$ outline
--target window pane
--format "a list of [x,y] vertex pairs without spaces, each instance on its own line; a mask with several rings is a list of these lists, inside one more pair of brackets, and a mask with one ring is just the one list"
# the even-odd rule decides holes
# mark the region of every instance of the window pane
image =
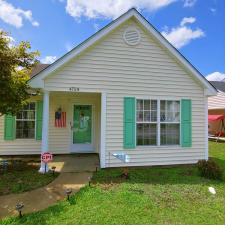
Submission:
[[144,111],[144,121],[146,122],[150,122],[150,111]]
[[180,102],[178,101],[161,101],[160,104],[160,121],[163,122],[179,122],[180,120]]
[[178,124],[162,124],[160,125],[161,133],[160,131],[161,141],[161,145],[177,145],[179,144],[180,136],[180,125]]
[[151,100],[151,110],[157,110],[157,100]]
[[151,122],[157,122],[157,111],[151,111]]
[[165,111],[165,105],[166,103],[165,102],[167,101],[161,100],[160,103],[160,109],[163,111]]
[[26,105],[22,108],[24,109],[17,113],[16,118],[16,138],[34,138],[35,136],[35,103],[30,103]]
[[137,100],[137,110],[143,110],[143,100]]
[[144,100],[144,110],[150,110],[150,100]]
[[143,145],[143,124],[137,124],[137,130],[136,128],[137,136],[137,145]]
[[137,122],[143,122],[143,111],[137,111],[137,119],[136,117]]
[[33,120],[32,119],[34,120],[35,118],[35,111],[28,111],[27,114],[27,119]]
[[30,106],[30,110],[35,110],[35,103],[31,103],[29,104]]
[[16,121],[16,138],[34,138],[35,130],[35,121]]
[[160,113],[160,120],[161,122],[165,122],[166,120],[166,115],[165,111],[161,110]]
[[156,133],[157,129],[157,125],[155,124],[138,124],[137,127],[137,145],[156,145],[156,137],[157,137]]

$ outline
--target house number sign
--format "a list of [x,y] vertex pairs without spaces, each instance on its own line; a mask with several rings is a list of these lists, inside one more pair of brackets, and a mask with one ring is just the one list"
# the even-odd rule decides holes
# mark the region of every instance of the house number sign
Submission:
[[70,86],[69,91],[74,92],[79,92],[80,89],[77,87],[71,87]]

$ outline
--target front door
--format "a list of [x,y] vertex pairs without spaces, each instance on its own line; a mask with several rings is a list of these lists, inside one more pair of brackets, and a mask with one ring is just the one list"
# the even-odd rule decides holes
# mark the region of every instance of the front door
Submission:
[[72,150],[75,152],[89,152],[93,151],[93,145],[92,141],[93,137],[92,130],[93,123],[92,118],[93,118],[92,105],[74,105],[73,116],[73,146]]

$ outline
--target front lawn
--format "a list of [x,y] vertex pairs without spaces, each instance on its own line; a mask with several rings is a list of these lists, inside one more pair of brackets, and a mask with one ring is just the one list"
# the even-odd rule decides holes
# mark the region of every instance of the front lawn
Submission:
[[[1,224],[25,224],[30,225],[35,224],[58,224],[62,225],[66,224],[91,225],[123,225],[168,224],[197,225],[206,224],[210,225],[215,224],[225,224],[225,179],[222,181],[215,181],[206,179],[199,176],[195,166],[181,166],[170,168],[148,168],[130,169],[130,180],[118,177],[121,173],[121,169],[112,169],[102,170],[96,173],[93,178],[93,184],[84,188],[77,194],[73,196],[69,202],[63,201],[41,212],[33,213],[25,216],[21,219],[15,218],[10,218],[1,222]],[[225,143],[210,143],[210,156],[214,157],[225,170]],[[207,191],[210,186],[214,187],[217,191],[217,195],[213,195]]]
[[53,181],[58,175],[56,172],[54,176],[53,177],[52,173],[48,173],[44,175],[39,173],[38,171],[39,167],[39,165],[20,161],[19,162],[11,164],[9,162],[9,164],[5,170],[1,168],[0,173],[0,195],[4,195],[14,193],[19,193],[35,189],[46,185]]

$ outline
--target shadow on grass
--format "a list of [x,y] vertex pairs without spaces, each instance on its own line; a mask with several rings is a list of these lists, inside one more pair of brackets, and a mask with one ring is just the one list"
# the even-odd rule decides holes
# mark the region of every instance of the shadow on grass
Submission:
[[[114,168],[101,170],[93,175],[92,184],[107,184],[112,185],[126,182],[127,183],[134,183],[157,184],[163,185],[170,184],[188,184],[194,185],[198,184],[217,183],[225,182],[224,178],[223,181],[219,181],[206,179],[200,176],[196,165],[187,165],[183,166],[179,166],[167,168],[150,167],[146,168],[129,168],[129,179],[124,179],[121,175],[123,172],[123,168]],[[217,162],[220,164],[225,162]]]
[[11,217],[2,221],[2,224],[0,221],[0,224],[4,225],[11,224],[19,224],[40,225],[38,224],[44,225],[49,224],[50,219],[58,216],[67,209],[65,208],[69,206],[69,202],[64,201],[60,203],[56,205],[52,206],[47,209],[38,212],[25,214],[22,218],[16,217]]

